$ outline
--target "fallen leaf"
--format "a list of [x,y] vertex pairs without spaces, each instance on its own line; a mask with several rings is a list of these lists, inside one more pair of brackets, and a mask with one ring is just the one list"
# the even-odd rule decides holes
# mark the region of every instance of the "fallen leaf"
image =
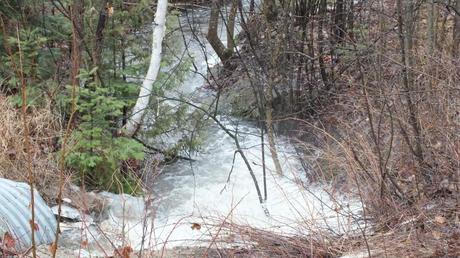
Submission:
[[442,235],[442,233],[438,231],[433,231],[432,233],[433,237],[437,240],[441,239]]
[[195,230],[200,230],[201,229],[201,225],[197,223],[192,223],[191,229],[193,230],[197,229]]
[[1,242],[7,249],[11,249],[15,247],[15,242],[16,242],[13,236],[8,232],[6,232],[3,237]]
[[435,217],[434,221],[438,224],[444,224],[446,222],[446,218],[442,216],[435,216]]
[[34,222],[31,220],[29,220],[29,224],[30,224],[34,231],[38,231],[39,229],[39,228],[38,224]]
[[48,247],[48,252],[49,250],[50,254],[54,254],[55,253],[57,249],[57,245],[56,242],[52,242]]
[[114,257],[125,258],[130,258],[130,254],[134,251],[131,246],[123,246],[125,247],[116,248],[118,249],[114,250]]

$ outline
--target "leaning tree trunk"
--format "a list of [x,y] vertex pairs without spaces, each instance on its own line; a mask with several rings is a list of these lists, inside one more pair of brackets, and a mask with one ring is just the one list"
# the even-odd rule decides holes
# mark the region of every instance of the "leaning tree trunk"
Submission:
[[227,23],[228,28],[227,29],[227,35],[232,39],[228,38],[232,41],[232,44],[225,47],[224,43],[221,40],[218,35],[219,19],[220,14],[221,0],[212,0],[210,16],[207,35],[207,39],[210,44],[222,62],[222,63],[226,64],[226,61],[232,56],[234,44],[233,44],[233,35],[235,15],[236,9],[232,9],[237,7],[237,1],[233,1],[232,8],[229,19],[230,20],[230,24]]
[[154,21],[152,25],[153,30],[151,59],[146,77],[145,77],[136,103],[133,109],[132,114],[125,127],[127,132],[127,135],[132,136],[137,132],[140,127],[144,115],[149,103],[150,96],[152,92],[153,84],[156,80],[159,71],[161,58],[162,47],[162,43],[165,33],[165,25],[167,9],[167,0],[158,0],[158,2]]

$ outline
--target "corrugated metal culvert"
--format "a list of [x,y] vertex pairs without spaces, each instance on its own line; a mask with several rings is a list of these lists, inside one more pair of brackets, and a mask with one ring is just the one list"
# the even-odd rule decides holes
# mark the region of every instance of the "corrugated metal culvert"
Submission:
[[[31,217],[30,198],[30,189],[28,184],[22,183],[0,178],[0,239],[5,239],[5,235],[11,236],[14,240],[14,249],[17,251],[23,251],[30,247],[32,243],[31,238],[31,230],[30,221]],[[56,220],[53,213],[37,192],[34,193],[35,201],[35,224],[36,226],[35,235],[36,245],[53,243],[56,227]]]

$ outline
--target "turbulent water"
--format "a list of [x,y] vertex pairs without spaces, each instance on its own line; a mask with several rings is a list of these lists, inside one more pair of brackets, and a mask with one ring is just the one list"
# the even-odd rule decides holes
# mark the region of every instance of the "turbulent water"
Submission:
[[[274,174],[274,166],[266,147],[267,187],[267,201],[261,205],[248,169],[240,156],[235,154],[236,147],[233,139],[215,124],[207,128],[206,138],[199,153],[192,157],[195,161],[181,160],[164,168],[156,179],[152,187],[155,202],[154,243],[161,246],[165,241],[170,245],[197,245],[204,239],[209,239],[213,231],[204,225],[224,219],[235,223],[252,226],[289,234],[296,233],[306,234],[312,228],[327,227],[338,232],[347,230],[355,223],[350,217],[343,215],[357,209],[357,205],[346,206],[346,201],[336,196],[334,200],[319,186],[306,185],[306,174],[296,157],[295,151],[289,140],[280,136],[276,139],[284,176]],[[209,12],[204,9],[190,10],[179,18],[188,52],[184,52],[192,57],[197,70],[192,69],[178,91],[169,93],[175,96],[181,95],[193,100],[210,98],[212,94],[201,87],[205,82],[204,76],[207,72],[207,67],[215,65],[218,59],[205,39]],[[230,129],[238,131],[238,138],[256,176],[260,187],[263,192],[263,185],[260,131],[254,124],[233,117],[219,116],[220,121]],[[191,229],[192,222],[203,225],[200,231]],[[220,34],[225,43],[225,33]],[[333,210],[340,210],[340,215]]]

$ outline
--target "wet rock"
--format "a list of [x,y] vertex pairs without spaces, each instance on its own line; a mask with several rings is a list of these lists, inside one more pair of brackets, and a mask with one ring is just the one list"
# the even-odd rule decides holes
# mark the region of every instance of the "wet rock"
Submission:
[[137,220],[145,216],[145,203],[144,199],[126,194],[122,194],[120,195],[107,192],[103,192],[98,194],[105,199],[107,203],[102,212],[102,216],[104,219],[116,217],[117,218],[122,218],[126,220]]
[[253,90],[250,81],[245,74],[239,74],[239,76],[235,76],[229,79],[232,82],[227,82],[230,84],[229,88],[224,90],[221,96],[219,108],[222,113],[231,115],[239,117],[243,117],[254,118],[258,117],[258,112],[257,108],[256,103],[253,96]]
[[[113,252],[114,248],[112,239],[115,239],[115,236],[101,230],[99,225],[95,224],[91,224],[84,222],[77,222],[75,223],[61,223],[61,232],[56,257],[64,258],[71,257],[109,257]],[[40,246],[38,250],[39,257],[51,257],[51,253],[48,246]]]
[[[78,222],[83,220],[83,217],[80,211],[76,209],[69,206],[63,204],[62,206],[61,204],[61,221],[74,222]],[[59,206],[57,205],[51,208],[55,216],[58,216],[58,212]],[[89,219],[90,219],[90,217],[86,217]]]
[[106,198],[95,192],[82,192],[80,188],[71,184],[69,193],[66,194],[66,198],[63,198],[63,202],[66,199],[71,201],[67,201],[68,205],[79,211],[83,212],[92,216],[96,220],[101,220],[100,216],[105,208],[108,202]]
[[[133,250],[133,252],[138,252],[142,247],[137,243],[140,238],[137,233],[142,231],[142,222],[148,214],[147,209],[148,198],[131,196],[127,194],[117,194],[106,192],[91,192],[87,193],[82,191],[77,187],[73,186],[71,190],[72,194],[65,196],[71,200],[63,201],[61,208],[61,216],[63,219],[60,223],[61,232],[58,246],[57,257],[111,257],[117,249],[127,246]],[[41,246],[39,257],[51,257],[49,250],[46,246]],[[54,214],[57,214],[58,206],[54,206],[52,210]]]

